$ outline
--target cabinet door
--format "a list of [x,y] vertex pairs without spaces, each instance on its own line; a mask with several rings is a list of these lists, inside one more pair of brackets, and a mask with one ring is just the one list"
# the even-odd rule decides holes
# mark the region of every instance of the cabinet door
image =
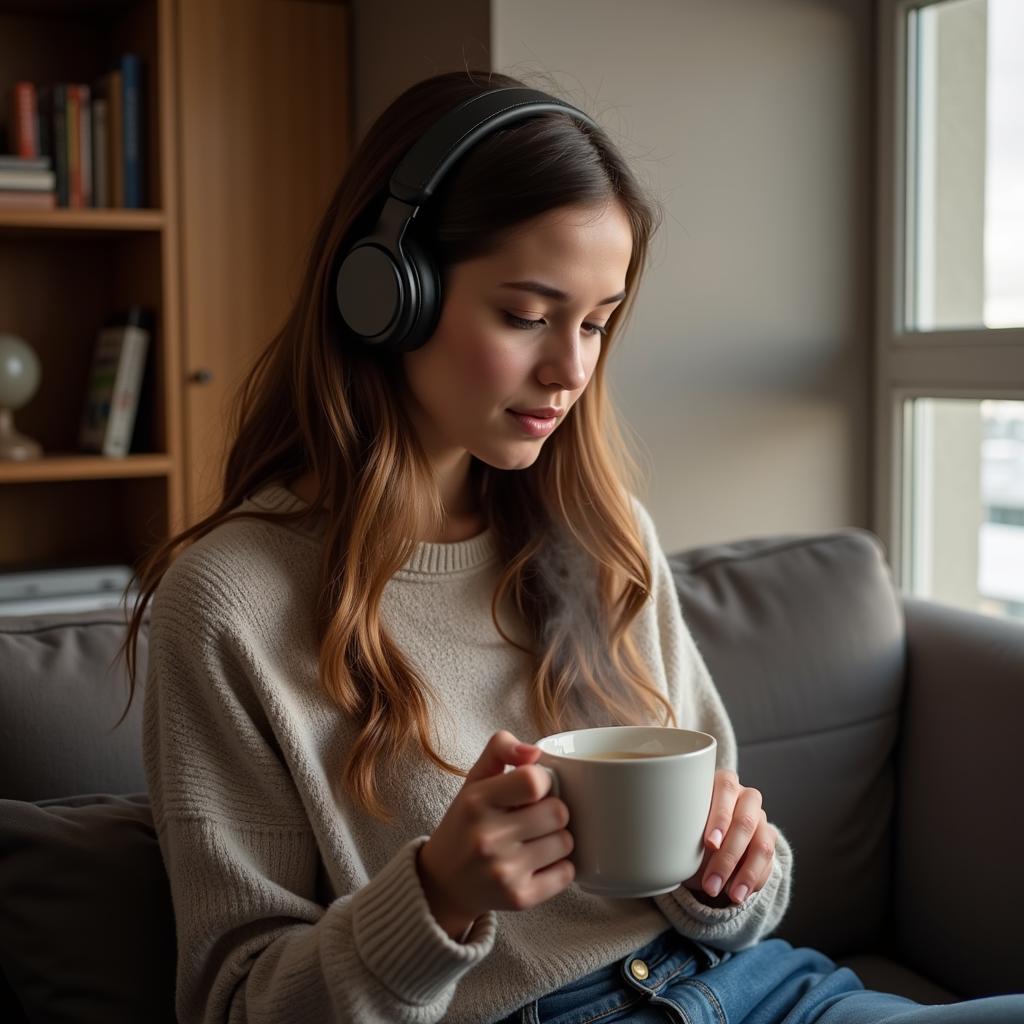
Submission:
[[303,0],[178,0],[179,127],[186,500],[189,524],[213,508],[221,495],[223,462],[227,453],[230,405],[241,379],[280,327],[296,296],[303,263],[316,224],[346,166],[350,150],[350,75],[348,59],[349,9],[342,4]]

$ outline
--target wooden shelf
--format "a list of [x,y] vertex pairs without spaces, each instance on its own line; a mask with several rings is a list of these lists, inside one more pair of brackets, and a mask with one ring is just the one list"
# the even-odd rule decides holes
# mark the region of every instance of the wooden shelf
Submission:
[[172,458],[165,454],[139,454],[118,458],[95,455],[67,453],[56,453],[39,459],[14,461],[0,461],[0,484],[153,477],[166,477],[172,472]]
[[45,211],[0,209],[0,231],[12,229],[22,230],[26,229],[60,233],[66,232],[85,233],[99,232],[160,231],[166,226],[165,211],[153,209],[73,208],[59,208]]

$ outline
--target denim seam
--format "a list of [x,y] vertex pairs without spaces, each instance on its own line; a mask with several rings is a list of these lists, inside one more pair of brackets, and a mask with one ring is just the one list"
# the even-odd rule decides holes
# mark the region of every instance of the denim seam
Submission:
[[593,1022],[598,1021],[606,1017],[610,1014],[619,1012],[621,1010],[626,1009],[643,1002],[644,998],[642,996],[639,998],[626,1000],[626,1001],[608,1009],[597,1015],[578,1022],[578,1024],[593,1024]]
[[695,962],[696,957],[690,957],[664,978],[658,982],[656,988],[659,989],[663,988],[670,980],[691,964]]
[[683,980],[683,984],[689,984],[699,989],[711,1005],[715,1012],[720,1024],[728,1024],[728,1020],[720,1003],[712,989],[697,978],[692,978]]

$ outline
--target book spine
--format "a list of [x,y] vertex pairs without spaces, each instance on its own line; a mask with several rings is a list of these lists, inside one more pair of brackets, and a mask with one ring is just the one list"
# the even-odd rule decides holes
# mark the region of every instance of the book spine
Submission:
[[69,82],[66,87],[66,144],[69,188],[68,205],[73,208],[80,208],[83,204],[79,137],[80,133],[79,93],[77,85]]
[[110,207],[108,179],[107,150],[108,145],[107,134],[107,100],[102,97],[95,97],[92,103],[93,183],[95,207]]
[[8,140],[8,148],[17,155],[30,158],[40,156],[39,143],[38,104],[36,85],[30,81],[16,81],[12,87],[11,136]]
[[110,415],[107,425],[102,451],[104,455],[121,457],[129,454],[139,398],[149,332],[139,327],[127,326],[122,329],[124,335],[121,354],[112,397]]
[[57,202],[60,207],[68,206],[69,189],[67,135],[67,91],[64,83],[54,83],[52,90],[52,138],[53,152],[57,177]]
[[109,188],[110,206],[117,208],[124,208],[124,170],[122,73],[119,69],[114,69],[103,76],[108,104],[107,118],[108,136],[107,162],[109,175]]
[[87,84],[79,84],[78,89],[80,116],[79,121],[79,151],[82,197],[82,204],[86,207],[93,207],[92,142],[91,90]]
[[50,210],[56,208],[56,193],[52,191],[40,192],[35,192],[11,190],[0,190],[0,209],[17,209]]
[[51,165],[56,166],[53,160],[52,131],[52,88],[48,85],[39,85],[37,93],[39,141],[40,157],[51,157]]
[[143,206],[142,188],[141,113],[141,69],[139,55],[132,53],[122,54],[121,65],[123,92],[123,135],[125,208],[139,208]]

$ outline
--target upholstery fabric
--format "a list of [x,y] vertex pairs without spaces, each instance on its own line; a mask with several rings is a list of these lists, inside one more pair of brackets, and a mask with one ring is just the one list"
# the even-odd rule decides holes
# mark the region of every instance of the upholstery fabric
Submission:
[[30,1021],[108,1024],[174,1021],[175,930],[170,893],[145,794],[125,795],[88,794],[37,803],[0,799],[0,956],[4,972]]
[[34,801],[83,793],[128,793],[145,791],[141,752],[141,711],[148,639],[144,629],[139,641],[139,687],[127,718],[114,729],[129,697],[123,660],[115,659],[126,629],[120,609],[55,615],[0,618],[0,798]]
[[793,899],[778,935],[797,945],[810,945],[833,957],[864,950],[879,943],[890,902],[896,745],[904,668],[903,616],[879,540],[866,531],[851,528],[822,535],[757,539],[694,549],[670,558],[684,616],[726,705],[737,735],[741,781],[762,791],[769,818],[777,822],[794,848]]

